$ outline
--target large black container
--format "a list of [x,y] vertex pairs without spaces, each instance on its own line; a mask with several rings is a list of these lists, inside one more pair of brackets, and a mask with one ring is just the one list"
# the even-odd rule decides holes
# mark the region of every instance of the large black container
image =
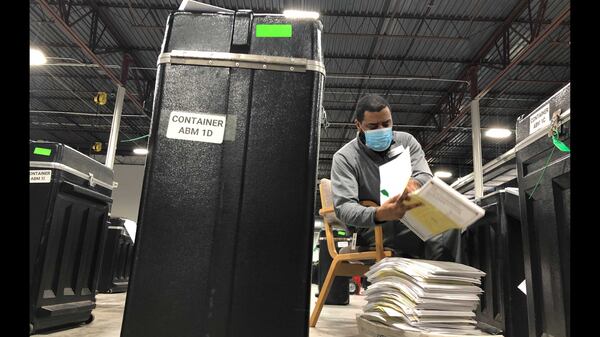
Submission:
[[291,20],[279,15],[255,15],[248,11],[226,14],[177,12],[169,16],[157,76],[151,133],[138,221],[134,262],[128,290],[121,337],[204,336],[308,336],[309,293],[320,110],[323,86],[322,53],[320,43],[321,23],[313,20]]
[[[345,305],[349,304],[349,284],[351,277],[337,276],[334,280],[329,291],[325,304],[341,305]],[[319,281],[318,286],[319,292],[321,289],[333,260],[327,247],[327,241],[325,231],[321,230],[319,234],[319,258],[318,277]],[[336,249],[339,252],[341,248],[349,246],[352,239],[346,231],[333,230],[333,232]]]
[[532,133],[530,129],[533,115],[540,116],[539,111],[552,115],[555,111],[559,111],[563,117],[559,124],[560,138],[565,144],[570,144],[570,122],[568,117],[570,110],[570,86],[566,86],[538,108],[531,114],[517,121],[517,150],[516,155],[521,207],[521,218],[524,230],[523,237],[525,261],[525,274],[527,282],[527,294],[529,329],[529,337],[548,336],[561,337],[570,336],[570,170],[570,153],[556,149],[551,138],[547,134],[547,129],[542,133]]
[[98,285],[98,292],[111,293],[123,292],[127,290],[131,267],[133,259],[133,250],[134,244],[124,225],[124,219],[120,218],[110,218],[108,224],[101,270]]
[[490,325],[502,331],[505,337],[525,337],[528,333],[527,309],[526,296],[518,287],[525,280],[524,267],[524,262],[518,191],[514,189],[506,189],[485,196],[477,202],[485,211],[485,216],[469,227],[462,235],[460,262],[478,268],[486,273],[481,286],[484,291],[481,297],[480,304],[476,311],[477,321]]
[[95,305],[95,296],[108,212],[112,202],[113,171],[96,161],[69,147],[59,143],[31,141],[30,146],[30,183],[29,187],[30,199],[29,247],[30,302],[30,330],[36,331],[93,320],[91,313]]

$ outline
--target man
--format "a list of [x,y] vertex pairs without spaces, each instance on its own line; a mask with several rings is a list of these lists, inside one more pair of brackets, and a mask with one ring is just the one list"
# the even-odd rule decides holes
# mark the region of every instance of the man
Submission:
[[[392,131],[393,120],[390,107],[385,99],[377,95],[366,95],[358,101],[355,113],[355,123],[358,130],[358,135],[334,154],[331,172],[332,189],[335,213],[342,222],[357,228],[357,246],[374,246],[374,224],[382,224],[384,247],[393,249],[396,256],[452,261],[454,257],[434,237],[426,243],[399,221],[408,210],[418,206],[408,206],[403,203],[410,198],[406,195],[417,189],[433,177],[421,146],[413,136],[405,132]],[[365,207],[358,202],[368,200],[380,204],[380,188],[379,166],[395,158],[395,149],[401,146],[410,150],[411,162],[413,173],[403,194],[394,196],[378,207]]]

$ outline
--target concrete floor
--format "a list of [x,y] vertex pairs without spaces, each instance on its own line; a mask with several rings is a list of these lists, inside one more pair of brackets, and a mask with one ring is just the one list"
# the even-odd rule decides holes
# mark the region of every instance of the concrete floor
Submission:
[[[98,294],[96,297],[96,307],[93,312],[95,318],[92,323],[59,331],[35,334],[34,336],[73,337],[119,337],[122,321],[126,293],[121,293],[117,294]],[[355,316],[366,303],[363,295],[350,295],[350,304],[345,306],[325,305],[322,311],[316,328],[310,328],[309,337],[336,337],[340,336],[347,337],[359,337]],[[316,301],[315,294],[317,290],[317,286],[313,285],[311,290],[311,313]]]

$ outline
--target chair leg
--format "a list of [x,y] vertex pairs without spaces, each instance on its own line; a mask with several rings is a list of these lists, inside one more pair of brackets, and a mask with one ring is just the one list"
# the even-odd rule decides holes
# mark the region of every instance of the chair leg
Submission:
[[340,261],[336,256],[333,260],[329,269],[325,280],[320,292],[316,303],[310,318],[310,324],[309,322],[310,327],[315,327],[319,317],[321,311],[327,297],[332,284],[335,277],[335,272],[340,262]]

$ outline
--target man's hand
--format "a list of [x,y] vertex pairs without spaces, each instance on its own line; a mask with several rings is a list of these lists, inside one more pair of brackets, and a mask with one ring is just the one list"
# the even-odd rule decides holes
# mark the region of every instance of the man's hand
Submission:
[[421,186],[420,182],[413,178],[410,178],[407,185],[405,189],[405,193],[410,193],[420,188]]
[[408,211],[414,208],[423,205],[420,203],[409,205],[404,204],[404,201],[408,201],[411,199],[408,195],[408,185],[407,188],[403,194],[399,194],[389,199],[379,207],[377,209],[375,215],[375,221],[379,222],[384,221],[389,221],[401,219],[405,214]]

